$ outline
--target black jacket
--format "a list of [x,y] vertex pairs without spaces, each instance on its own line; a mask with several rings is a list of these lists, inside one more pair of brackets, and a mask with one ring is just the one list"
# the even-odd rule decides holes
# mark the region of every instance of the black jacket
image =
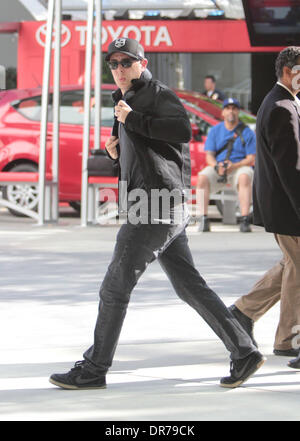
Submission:
[[258,112],[256,129],[257,143],[257,149],[254,180],[253,198],[254,210],[254,223],[265,227],[266,231],[286,235],[300,236],[300,171],[296,170],[296,166],[298,158],[299,140],[299,123],[300,111],[292,95],[277,83],[265,98]]
[[[190,187],[191,172],[189,147],[188,143],[191,137],[191,128],[188,116],[182,104],[174,92],[157,80],[153,80],[150,72],[146,70],[139,79],[133,80],[131,89],[127,91],[123,97],[120,89],[112,93],[115,104],[121,99],[125,100],[133,110],[128,115],[124,125],[115,120],[112,134],[118,137],[120,132],[125,130],[125,136],[121,136],[118,149],[122,149],[122,143],[130,142],[134,149],[136,158],[132,166],[137,168],[144,183],[143,187],[149,194],[152,189],[161,189],[165,188],[170,191],[177,189],[181,191]],[[131,183],[128,181],[128,190],[132,189]],[[123,126],[120,131],[119,123]]]

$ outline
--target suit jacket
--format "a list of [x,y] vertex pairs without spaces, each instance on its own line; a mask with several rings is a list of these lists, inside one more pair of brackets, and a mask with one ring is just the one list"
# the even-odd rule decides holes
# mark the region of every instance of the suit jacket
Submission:
[[257,147],[253,192],[254,224],[264,226],[266,231],[285,235],[300,236],[300,171],[296,169],[299,147],[299,125],[300,111],[292,95],[284,88],[277,83],[265,98],[258,112],[256,129]]
[[216,88],[211,96],[209,96],[207,91],[203,91],[202,94],[207,96],[214,100],[218,100],[222,101],[226,98],[224,93],[217,89]]

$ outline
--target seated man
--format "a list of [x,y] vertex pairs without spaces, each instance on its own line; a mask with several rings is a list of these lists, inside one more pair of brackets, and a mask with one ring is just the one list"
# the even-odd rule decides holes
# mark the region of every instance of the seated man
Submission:
[[240,103],[235,99],[229,98],[223,101],[223,109],[222,113],[224,121],[211,128],[206,141],[205,146],[207,167],[204,168],[198,175],[197,189],[204,191],[204,198],[200,198],[202,202],[200,209],[201,219],[199,231],[210,231],[209,219],[207,218],[210,193],[215,193],[223,189],[229,182],[238,192],[241,215],[242,217],[240,227],[240,232],[251,232],[249,214],[252,193],[253,167],[255,159],[256,147],[256,138],[253,131],[239,120],[239,115]]

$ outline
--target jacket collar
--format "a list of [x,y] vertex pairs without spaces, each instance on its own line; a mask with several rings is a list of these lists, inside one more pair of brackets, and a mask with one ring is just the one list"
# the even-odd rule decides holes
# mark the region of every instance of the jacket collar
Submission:
[[274,90],[275,90],[281,94],[283,100],[284,99],[289,99],[292,103],[296,110],[299,117],[300,119],[300,105],[298,104],[299,100],[285,87],[281,84],[277,82],[275,86],[274,85]]
[[274,87],[274,89],[282,94],[283,94],[284,98],[289,99],[293,101],[295,101],[295,97],[293,96],[292,92],[287,89],[286,87],[281,84],[277,82]]
[[[124,97],[126,100],[131,99],[140,88],[141,88],[148,82],[152,79],[152,75],[150,71],[147,69],[141,74],[140,78],[132,80],[132,85],[130,89],[125,93]],[[120,99],[124,98],[120,89],[118,89],[112,93],[112,96],[115,103],[117,103]]]

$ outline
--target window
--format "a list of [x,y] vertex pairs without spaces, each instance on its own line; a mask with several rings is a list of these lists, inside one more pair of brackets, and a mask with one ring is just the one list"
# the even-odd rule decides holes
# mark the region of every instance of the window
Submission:
[[[64,124],[68,124],[83,125],[84,119],[84,90],[72,90],[70,91],[64,91],[61,93],[60,122]],[[36,96],[12,103],[12,106],[26,118],[35,121],[40,121],[41,117],[41,96]],[[102,90],[101,125],[106,126],[113,126],[114,114],[113,102],[111,96],[111,92]],[[94,94],[92,91],[91,100],[91,125],[94,125],[95,119],[95,115]],[[51,94],[49,98],[49,104],[48,119],[51,123],[53,119],[53,111],[52,107],[53,95]]]
[[39,97],[33,97],[12,103],[12,106],[21,114],[26,118],[30,119],[31,120],[39,121],[41,117],[41,96],[37,96]]

